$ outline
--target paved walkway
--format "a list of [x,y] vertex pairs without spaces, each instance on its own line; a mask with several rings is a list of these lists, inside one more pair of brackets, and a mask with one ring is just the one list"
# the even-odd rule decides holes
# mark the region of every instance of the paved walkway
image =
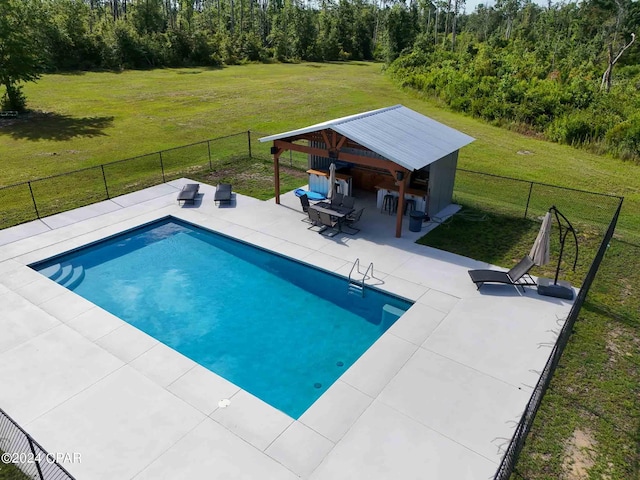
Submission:
[[[81,462],[64,464],[77,479],[282,479],[305,478],[316,480],[363,479],[486,479],[493,476],[569,310],[571,302],[540,296],[531,288],[523,295],[507,285],[486,285],[479,293],[467,275],[468,268],[486,268],[484,263],[413,243],[434,223],[417,232],[408,232],[408,218],[404,223],[403,238],[395,238],[395,217],[378,212],[371,197],[358,200],[368,205],[356,236],[339,235],[330,239],[306,229],[298,198],[288,193],[281,206],[238,195],[232,206],[213,205],[214,186],[201,185],[202,198],[193,206],[178,207],[175,197],[186,178],[97,204],[0,231],[0,405],[50,452],[81,454]],[[373,285],[417,302],[300,418],[296,421],[107,312],[31,270],[26,265],[166,216],[171,215],[346,276],[357,257],[364,266],[374,262]],[[232,402],[227,408],[219,408],[218,401],[227,398]]]

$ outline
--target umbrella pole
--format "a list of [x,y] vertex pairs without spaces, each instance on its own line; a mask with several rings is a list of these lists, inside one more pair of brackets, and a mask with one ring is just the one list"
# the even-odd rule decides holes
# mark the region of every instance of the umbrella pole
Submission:
[[[578,242],[575,230],[567,218],[554,206],[552,206],[549,211],[553,211],[554,214],[558,222],[560,233],[560,251],[555,275],[554,284],[557,285],[560,268],[566,240],[566,238],[569,232],[573,233],[575,244],[575,249],[576,251],[574,260],[573,271],[576,268],[578,256]],[[563,230],[563,225],[560,219],[561,217],[567,224],[564,228],[564,233]]]
[[[538,278],[538,293],[542,295],[568,299],[573,299],[573,291],[569,282],[564,281],[558,282],[558,278],[566,240],[569,231],[573,234],[575,242],[576,250],[573,267],[574,271],[577,263],[578,253],[578,243],[576,233],[572,225],[564,215],[553,205],[549,210],[553,212],[558,222],[560,237],[560,249],[558,261],[553,284],[550,283],[550,279]],[[561,218],[567,223],[563,225]]]
[[560,243],[561,241],[559,256],[556,271],[555,273],[554,284],[557,285],[560,268],[566,239],[566,235],[568,234],[568,230],[566,230],[564,235],[563,236],[561,232],[561,238]]

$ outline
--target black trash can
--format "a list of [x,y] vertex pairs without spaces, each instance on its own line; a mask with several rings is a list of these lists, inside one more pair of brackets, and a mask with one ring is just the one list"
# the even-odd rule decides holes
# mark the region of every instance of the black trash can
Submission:
[[409,230],[415,232],[420,232],[422,227],[423,220],[425,216],[425,212],[414,210],[410,212],[410,217]]

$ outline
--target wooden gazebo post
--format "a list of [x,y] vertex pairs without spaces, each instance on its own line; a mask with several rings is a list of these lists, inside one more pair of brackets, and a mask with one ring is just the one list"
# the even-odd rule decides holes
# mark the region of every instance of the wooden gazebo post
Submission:
[[270,148],[273,155],[274,169],[274,175],[275,197],[275,203],[280,205],[280,187],[279,164],[279,157],[284,151],[274,146]]
[[396,231],[395,235],[397,239],[401,237],[403,214],[405,202],[405,197],[406,185],[408,181],[409,177],[408,171],[404,169],[400,170],[393,172],[399,188],[399,193],[397,213],[396,224]]

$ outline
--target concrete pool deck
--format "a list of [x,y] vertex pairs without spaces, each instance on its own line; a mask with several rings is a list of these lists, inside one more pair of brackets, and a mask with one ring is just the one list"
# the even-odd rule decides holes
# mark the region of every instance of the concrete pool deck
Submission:
[[[201,199],[193,206],[177,206],[176,195],[186,178],[92,205],[0,231],[0,406],[51,453],[81,453],[81,462],[62,464],[78,479],[295,479],[327,480],[344,479],[488,479],[494,474],[570,308],[570,301],[539,296],[532,287],[523,295],[508,285],[486,285],[478,292],[466,273],[469,268],[487,268],[485,263],[413,243],[427,231],[410,233],[406,216],[402,238],[395,238],[395,217],[380,213],[371,202],[358,226],[361,233],[328,238],[306,229],[298,199],[291,193],[282,196],[282,206],[239,195],[231,206],[214,206],[215,187],[201,184]],[[296,421],[130,325],[28,268],[29,264],[169,215],[182,219],[347,277],[356,257],[364,267],[374,262],[374,286],[416,302],[315,404]],[[202,272],[202,287],[216,288],[215,272]],[[229,398],[230,405],[222,409],[217,402]]]

